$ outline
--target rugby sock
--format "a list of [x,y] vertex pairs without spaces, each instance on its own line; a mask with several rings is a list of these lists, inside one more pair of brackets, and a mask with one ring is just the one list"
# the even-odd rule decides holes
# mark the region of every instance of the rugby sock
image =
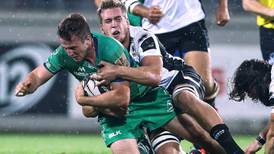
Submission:
[[239,147],[232,137],[227,126],[224,124],[218,124],[211,129],[210,134],[225,150],[227,153],[228,154],[244,154],[243,150]]

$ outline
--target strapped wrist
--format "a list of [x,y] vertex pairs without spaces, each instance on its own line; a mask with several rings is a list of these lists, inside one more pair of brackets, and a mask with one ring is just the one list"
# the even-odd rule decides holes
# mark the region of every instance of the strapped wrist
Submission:
[[266,142],[265,138],[264,138],[260,135],[259,134],[256,138],[256,139],[260,145],[264,145]]

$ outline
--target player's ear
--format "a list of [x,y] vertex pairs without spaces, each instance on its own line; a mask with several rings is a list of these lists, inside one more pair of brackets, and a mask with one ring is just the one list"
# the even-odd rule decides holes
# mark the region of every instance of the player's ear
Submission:
[[126,21],[128,26],[130,26],[130,23],[127,15],[126,13],[124,17]]
[[91,44],[92,40],[92,36],[89,34],[88,34],[85,39],[85,41],[89,44]]

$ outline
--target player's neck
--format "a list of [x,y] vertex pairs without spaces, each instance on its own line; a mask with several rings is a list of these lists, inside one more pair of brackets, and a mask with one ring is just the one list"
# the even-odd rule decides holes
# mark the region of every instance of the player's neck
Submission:
[[129,32],[126,36],[125,41],[124,39],[123,46],[127,49],[129,49],[130,45],[130,37]]

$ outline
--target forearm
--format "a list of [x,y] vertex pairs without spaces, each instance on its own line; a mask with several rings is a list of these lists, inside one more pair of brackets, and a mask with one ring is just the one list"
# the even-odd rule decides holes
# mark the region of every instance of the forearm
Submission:
[[219,7],[228,8],[228,0],[219,0]]
[[139,4],[133,7],[131,12],[135,15],[142,16],[140,17],[148,18],[149,12],[149,8],[148,8],[142,4]]
[[99,112],[105,115],[111,116],[114,117],[120,118],[126,115],[127,111],[127,109],[121,108],[114,109],[108,108],[101,108],[90,106],[82,106],[82,110],[83,114],[85,117],[92,118],[97,117]]
[[34,83],[33,85],[36,89],[37,88],[44,84],[45,83],[55,75],[53,74],[46,69],[43,65],[41,65],[39,66],[30,73],[29,76]]
[[118,72],[118,77],[127,80],[134,81],[141,84],[149,85],[154,86],[158,86],[160,83],[161,77],[159,69],[159,67],[153,66],[143,66],[136,68],[127,67],[121,66]]
[[260,15],[271,16],[269,17],[274,16],[270,13],[273,12],[273,9],[269,8],[264,6],[256,0],[243,0],[242,2],[244,3],[242,4],[244,9],[244,10],[255,13]]
[[123,91],[117,92],[116,90],[112,90],[110,91],[109,91],[100,95],[94,96],[79,96],[79,98],[77,98],[77,102],[82,106],[90,106],[104,108],[110,108],[125,107],[129,104],[129,100],[130,96],[129,92],[121,92]]
[[127,112],[127,108],[97,108],[97,111],[102,113],[102,114],[118,118],[121,118],[125,116]]

